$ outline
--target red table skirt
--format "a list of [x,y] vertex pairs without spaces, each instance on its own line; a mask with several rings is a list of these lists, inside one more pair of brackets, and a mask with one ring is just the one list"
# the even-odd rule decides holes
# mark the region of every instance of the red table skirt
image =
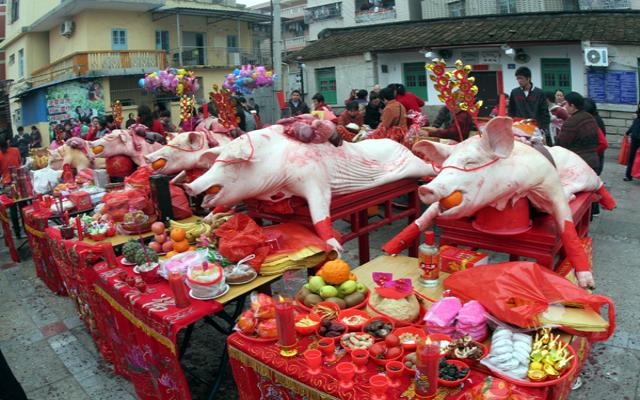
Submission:
[[[274,344],[258,343],[247,339],[235,333],[228,338],[228,350],[233,373],[241,400],[274,399],[348,399],[369,400],[370,396],[368,383],[371,376],[382,372],[381,368],[370,361],[367,373],[356,375],[354,387],[347,391],[338,387],[335,365],[325,366],[321,374],[314,376],[309,376],[302,354],[308,347],[314,347],[314,342],[309,338],[300,339],[298,347],[299,355],[288,359],[280,356],[278,347]],[[547,388],[527,388],[505,383],[513,393],[510,399],[550,400],[563,400],[568,398],[574,377],[570,377],[565,383]],[[472,369],[469,381],[461,388],[452,388],[440,387],[436,399],[447,400],[470,400],[467,394],[476,386],[493,377],[481,369]],[[399,389],[390,388],[387,394],[388,399],[400,399],[413,397],[413,386],[410,376],[405,375]],[[579,374],[583,363],[589,353],[590,345],[586,339],[575,337],[571,344],[575,349],[580,361],[575,377]],[[350,361],[350,356],[346,355],[339,361]]]
[[96,325],[106,339],[106,344],[113,355],[115,370],[133,383],[137,396],[143,400],[190,400],[191,395],[178,358],[177,333],[183,328],[210,314],[214,314],[222,309],[220,303],[213,301],[201,301],[191,299],[191,305],[185,308],[177,308],[170,288],[166,281],[149,285],[144,293],[126,284],[118,275],[122,270],[130,277],[135,276],[131,267],[126,267],[119,263],[117,268],[110,269],[103,262],[87,270],[87,280],[93,288],[92,303]]

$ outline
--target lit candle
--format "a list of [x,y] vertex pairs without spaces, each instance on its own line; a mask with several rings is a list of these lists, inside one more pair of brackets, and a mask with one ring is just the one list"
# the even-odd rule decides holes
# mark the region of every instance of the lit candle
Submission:
[[83,229],[81,220],[80,216],[77,216],[75,220],[77,230],[78,238],[81,242],[83,239]]
[[432,343],[429,337],[424,341],[419,341],[417,349],[416,375],[415,386],[417,399],[428,399],[434,397],[437,392],[438,384],[440,349],[439,342]]
[[295,329],[294,310],[291,300],[283,298],[280,295],[278,299],[275,303],[276,315],[276,322],[279,341],[279,345],[284,348],[290,348],[294,346],[297,341]]
[[183,275],[178,271],[174,271],[169,273],[169,277],[168,279],[170,288],[171,288],[174,295],[176,308],[183,308],[189,306],[190,302],[189,298],[183,279]]

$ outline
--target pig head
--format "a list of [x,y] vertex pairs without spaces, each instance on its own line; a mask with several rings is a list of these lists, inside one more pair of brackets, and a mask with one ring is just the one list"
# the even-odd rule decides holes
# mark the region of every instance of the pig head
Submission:
[[319,236],[335,249],[340,250],[341,246],[333,230],[329,210],[332,195],[351,193],[406,178],[433,175],[433,168],[415,156],[403,146],[390,140],[380,140],[357,143],[346,143],[338,147],[328,142],[320,143],[303,143],[285,134],[283,125],[274,125],[267,128],[256,130],[240,136],[227,145],[208,150],[202,157],[213,166],[204,174],[185,186],[188,193],[193,196],[207,191],[202,207],[232,206],[246,199],[277,201],[296,196],[307,200],[314,225]]
[[132,129],[126,130],[118,130],[116,129],[99,139],[89,142],[95,156],[101,158],[107,158],[120,155],[128,156],[139,166],[145,166],[146,162],[144,155],[151,153],[159,149],[162,145],[156,142],[152,143],[147,142],[144,138],[134,133]]
[[73,168],[77,169],[92,168],[105,168],[104,160],[97,160],[91,151],[88,142],[80,138],[75,137],[69,139],[61,146],[53,150],[49,149],[49,167],[55,170],[62,170],[64,165],[68,164]]
[[205,169],[210,167],[206,157],[202,159],[202,155],[211,148],[228,144],[232,140],[228,135],[207,130],[208,131],[196,131],[180,133],[170,140],[168,144],[153,152],[144,156],[147,163],[151,166],[154,174],[159,174],[172,175],[184,171],[198,168]]
[[[537,208],[552,215],[568,256],[574,267],[581,286],[586,287],[594,284],[588,261],[576,233],[568,200],[559,175],[551,162],[535,149],[514,139],[511,118],[497,117],[488,123],[482,136],[472,137],[455,146],[448,146],[426,141],[415,144],[415,150],[442,167],[436,178],[426,185],[419,188],[419,196],[423,202],[430,205],[422,216],[395,238],[383,247],[388,252],[395,253],[411,241],[411,237],[430,226],[436,218],[454,219],[471,216],[484,207],[491,206],[501,210],[509,203],[525,197]],[[601,182],[590,176],[582,182],[586,190],[595,190],[604,197],[608,197],[605,206],[611,207],[616,206]],[[555,151],[577,165],[576,174],[582,169],[580,163],[564,151]]]

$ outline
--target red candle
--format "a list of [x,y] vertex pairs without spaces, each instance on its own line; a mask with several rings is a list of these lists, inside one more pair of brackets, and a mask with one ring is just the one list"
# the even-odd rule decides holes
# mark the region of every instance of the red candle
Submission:
[[499,101],[498,116],[505,117],[503,116],[507,116],[506,109],[506,99],[503,93],[499,97]]
[[437,380],[439,372],[440,347],[438,342],[431,343],[429,336],[426,340],[419,342],[416,354],[417,358],[416,367],[416,378],[415,383],[416,395],[416,399],[429,399],[435,396],[437,392],[438,384]]
[[207,119],[208,117],[208,104],[206,101],[203,105],[203,119]]
[[78,238],[81,242],[83,239],[83,229],[81,219],[79,215],[75,220],[77,230]]
[[297,341],[295,329],[294,313],[294,309],[290,299],[285,299],[280,297],[275,301],[276,315],[276,320],[279,342],[280,346],[289,347],[295,345],[296,341]]
[[183,308],[189,306],[190,302],[189,298],[184,282],[182,273],[179,272],[179,271],[169,272],[169,285],[173,292],[175,300],[175,305],[179,308]]

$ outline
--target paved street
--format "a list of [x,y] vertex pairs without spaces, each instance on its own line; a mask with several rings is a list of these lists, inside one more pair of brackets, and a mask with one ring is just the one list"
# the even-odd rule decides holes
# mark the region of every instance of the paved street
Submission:
[[[31,400],[67,400],[126,400],[135,398],[132,386],[125,380],[115,375],[112,368],[100,358],[92,341],[69,299],[53,295],[36,276],[32,262],[12,263],[4,245],[0,245],[0,348]],[[594,241],[594,261],[598,292],[613,297],[617,307],[617,330],[615,336],[605,344],[596,344],[582,375],[584,385],[572,394],[571,399],[640,399],[640,341],[638,334],[640,315],[640,298],[637,287],[640,264],[637,257],[640,246],[640,181],[628,183],[622,181],[623,167],[615,163],[616,149],[610,149],[603,175],[604,180],[618,202],[618,208],[612,212],[604,212],[592,222],[591,231]],[[209,386],[206,382],[212,380],[224,339],[207,326],[199,324],[192,337],[192,345],[184,359],[184,368],[195,372],[187,374],[195,400],[206,400]],[[377,256],[382,243],[402,228],[403,222],[375,234],[372,240],[372,257]],[[237,399],[233,382],[228,371],[219,399]],[[346,258],[354,265],[357,254],[355,244],[347,245]],[[493,260],[500,261],[505,259],[494,255]]]

